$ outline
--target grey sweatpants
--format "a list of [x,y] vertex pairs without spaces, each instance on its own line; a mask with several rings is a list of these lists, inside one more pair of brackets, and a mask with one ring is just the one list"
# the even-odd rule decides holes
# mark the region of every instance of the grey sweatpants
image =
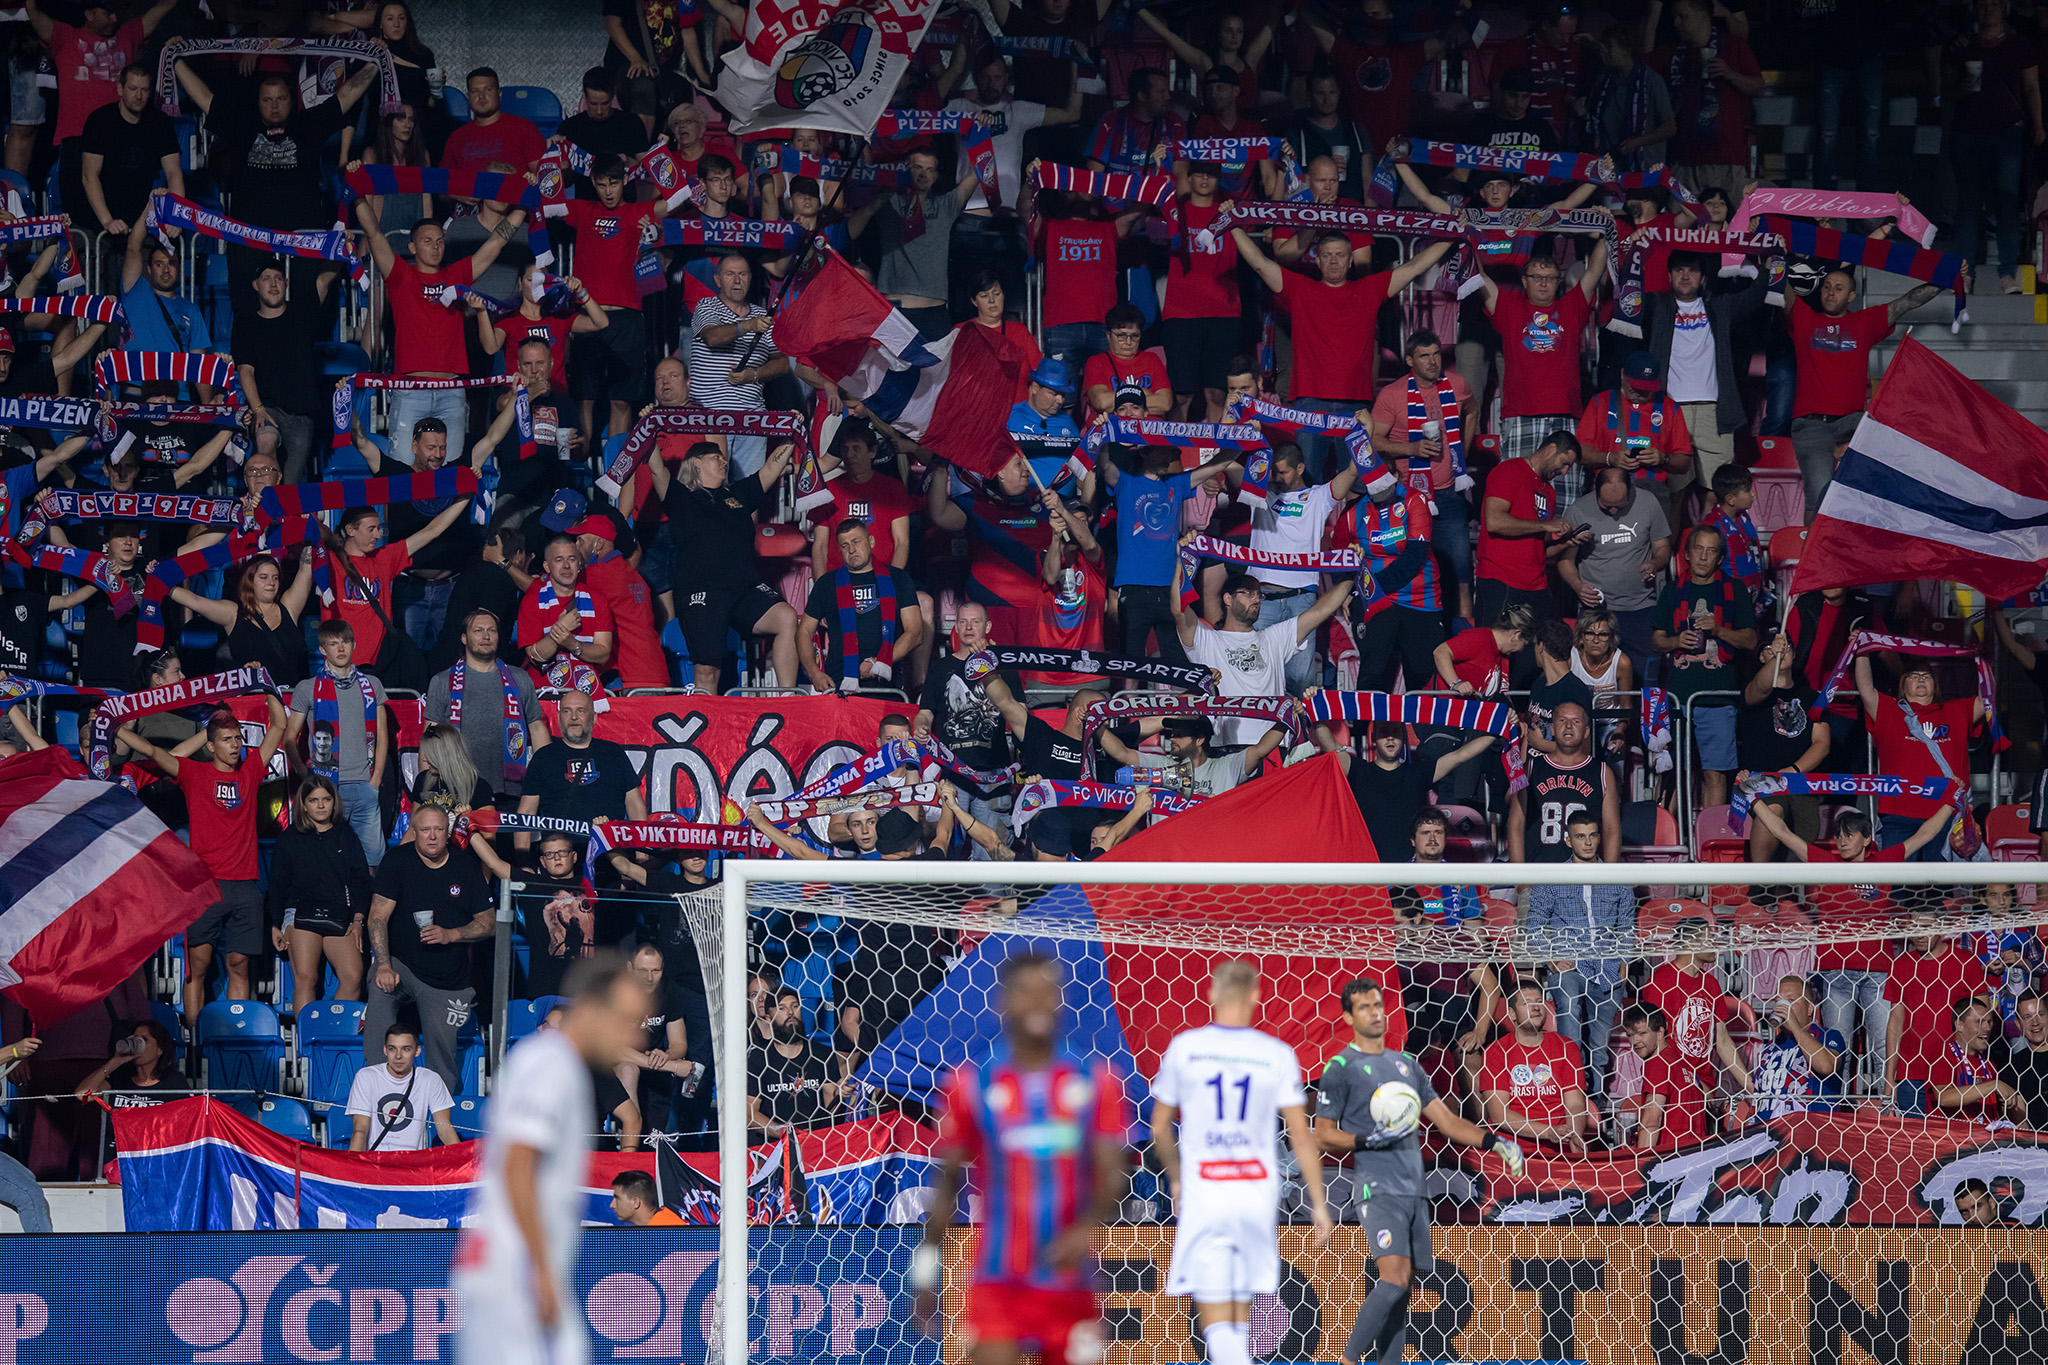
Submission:
[[451,1095],[464,1094],[457,1035],[469,1021],[475,997],[473,986],[452,992],[423,984],[404,963],[394,960],[393,965],[400,981],[397,991],[388,994],[377,987],[373,970],[368,984],[363,1036],[365,1065],[382,1064],[385,1032],[398,1020],[400,1003],[411,1002],[418,1010],[425,1064],[443,1079]]

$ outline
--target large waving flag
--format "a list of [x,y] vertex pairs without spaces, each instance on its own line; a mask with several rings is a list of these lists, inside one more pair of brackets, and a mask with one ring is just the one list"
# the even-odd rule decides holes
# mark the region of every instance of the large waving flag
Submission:
[[865,405],[872,414],[956,466],[987,477],[1018,453],[1007,432],[1007,418],[1027,359],[990,328],[963,325],[936,342],[924,342],[908,319],[838,255],[825,248],[819,265],[779,307],[772,334],[778,351],[808,365]]
[[1920,343],[1908,337],[1894,356],[1821,502],[1793,582],[1793,592],[1921,578],[1956,581],[2002,600],[2035,589],[2048,571],[2048,436]]
[[219,895],[203,863],[124,787],[88,778],[68,752],[50,748],[0,761],[0,988],[40,1025],[103,998],[171,937],[192,923]]
[[759,0],[750,6],[743,48],[729,55],[716,94],[735,115],[734,132],[745,136],[775,128],[813,127],[865,138],[871,134],[939,7],[939,0]]

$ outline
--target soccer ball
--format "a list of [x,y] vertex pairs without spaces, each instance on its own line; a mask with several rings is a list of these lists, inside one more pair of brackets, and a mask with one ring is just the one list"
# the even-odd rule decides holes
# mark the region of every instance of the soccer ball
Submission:
[[1415,1131],[1420,1125],[1422,1105],[1419,1094],[1413,1086],[1405,1082],[1395,1081],[1381,1084],[1373,1093],[1370,1103],[1370,1111],[1377,1124],[1388,1133],[1395,1136],[1404,1136]]

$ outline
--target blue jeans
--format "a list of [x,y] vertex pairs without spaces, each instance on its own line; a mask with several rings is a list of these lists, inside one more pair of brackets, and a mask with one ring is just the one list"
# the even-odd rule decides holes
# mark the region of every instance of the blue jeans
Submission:
[[377,869],[385,850],[378,788],[367,782],[346,782],[338,785],[345,819],[362,844],[369,867]]
[[[1006,795],[998,798],[999,805],[979,796],[970,796],[966,804],[967,813],[976,824],[995,830],[1000,837],[1006,835],[1010,827],[1011,798]],[[992,855],[979,844],[970,840],[970,861],[993,861]]]
[[1765,411],[1759,435],[1782,438],[1791,434],[1793,408],[1796,397],[1797,362],[1796,349],[1783,329],[1773,329],[1764,347],[1766,360],[1765,379]]
[[[1459,584],[1470,584],[1473,579],[1474,566],[1469,495],[1447,487],[1432,494],[1437,509],[1432,519],[1431,539],[1438,551],[1448,561],[1453,580]],[[1454,600],[1449,604],[1455,608],[1458,603]]]
[[[1290,596],[1262,598],[1257,624],[1259,629],[1297,618],[1314,605],[1318,594],[1313,587]],[[1290,693],[1297,694],[1307,689],[1315,681],[1317,653],[1312,646],[1300,650],[1288,659],[1285,668],[1286,687]]]
[[1579,1047],[1590,1073],[1584,1087],[1588,1096],[1604,1097],[1611,1034],[1621,1005],[1621,987],[1618,977],[1618,963],[1601,963],[1591,975],[1577,967],[1551,975],[1550,996],[1559,1035]]
[[[1302,431],[1297,439],[1303,454],[1311,484],[1327,482],[1333,470],[1351,457],[1342,439],[1325,433]],[[1303,410],[1320,413],[1350,415],[1370,405],[1370,399],[1356,400],[1309,398],[1291,399],[1293,406]]]
[[1880,55],[1857,67],[1846,68],[1821,65],[1818,70],[1817,143],[1814,167],[1814,185],[1825,190],[1837,188],[1836,156],[1844,93],[1852,87],[1860,115],[1861,140],[1857,146],[1855,176],[1859,190],[1869,192],[1878,189],[1879,148],[1884,61]]
[[757,473],[764,464],[767,454],[767,437],[758,435],[733,435],[726,437],[730,468],[727,481],[742,479]]
[[53,1230],[47,1201],[38,1183],[28,1169],[9,1156],[0,1153],[0,1206],[12,1208],[18,1216],[25,1234],[50,1234]]
[[1087,361],[1095,355],[1107,353],[1108,345],[1105,325],[1098,322],[1060,324],[1043,330],[1043,352],[1047,357],[1060,360],[1066,367],[1070,383],[1075,384],[1079,397],[1078,406],[1085,408],[1087,396],[1079,390]]
[[[1885,974],[1871,971],[1832,970],[1819,973],[1825,991],[1818,1008],[1822,1028],[1836,1030],[1855,1053],[1856,1027],[1860,1017],[1863,1037],[1862,1055],[1873,1079],[1882,1076],[1887,1027],[1891,1006],[1883,994]],[[1844,1059],[1854,1066],[1855,1058]]]
[[[1881,815],[1879,820],[1878,843],[1880,848],[1890,848],[1904,843],[1924,822],[1924,817],[1893,815]],[[1949,825],[1944,824],[1942,834],[1928,841],[1908,862],[1944,862],[1943,850]]]
[[1930,1086],[1926,1081],[1901,1079],[1895,1084],[1894,1097],[1897,1113],[1903,1117],[1924,1117],[1929,1113]]
[[453,579],[422,583],[408,578],[400,578],[396,595],[401,605],[401,625],[406,635],[423,650],[431,651],[439,637],[445,621],[454,583]]
[[392,390],[388,412],[388,432],[392,459],[407,465],[412,462],[412,428],[419,419],[431,416],[441,419],[447,425],[449,457],[451,465],[466,455],[467,413],[467,390]]
[[2019,259],[2020,217],[2019,190],[2023,152],[2022,129],[2015,127],[1990,134],[1957,132],[1952,135],[1950,153],[1957,182],[1956,251],[1976,266],[1984,261],[1980,215],[1984,214],[1988,196],[1990,224],[1996,242],[1999,274],[2015,275]]

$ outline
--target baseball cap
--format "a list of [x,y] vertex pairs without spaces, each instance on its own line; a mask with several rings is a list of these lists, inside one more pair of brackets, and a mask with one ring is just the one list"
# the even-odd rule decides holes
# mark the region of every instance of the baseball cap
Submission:
[[559,490],[539,518],[542,525],[551,531],[564,532],[583,518],[587,505],[585,497],[574,488],[564,488]]
[[1639,387],[1656,389],[1662,387],[1662,370],[1652,352],[1638,350],[1631,353],[1624,361],[1623,378]]
[[1498,86],[1501,92],[1531,94],[1535,93],[1532,75],[1527,67],[1511,67],[1503,72],[1498,81]]
[[1114,393],[1113,408],[1129,403],[1134,403],[1142,407],[1146,401],[1146,390],[1139,385],[1126,383],[1118,386]]
[[1239,73],[1233,68],[1219,61],[1214,62],[1204,77],[1204,83],[1220,83],[1234,86],[1240,84]]
[[617,524],[602,510],[590,513],[568,528],[567,534],[574,536],[592,535],[608,540],[615,540],[618,532]]
[[0,353],[13,354],[16,350],[16,343],[13,333],[5,328],[0,328]]
[[904,811],[897,809],[885,812],[878,821],[877,834],[877,852],[885,854],[906,852],[916,848],[919,842],[919,828],[916,820]]

